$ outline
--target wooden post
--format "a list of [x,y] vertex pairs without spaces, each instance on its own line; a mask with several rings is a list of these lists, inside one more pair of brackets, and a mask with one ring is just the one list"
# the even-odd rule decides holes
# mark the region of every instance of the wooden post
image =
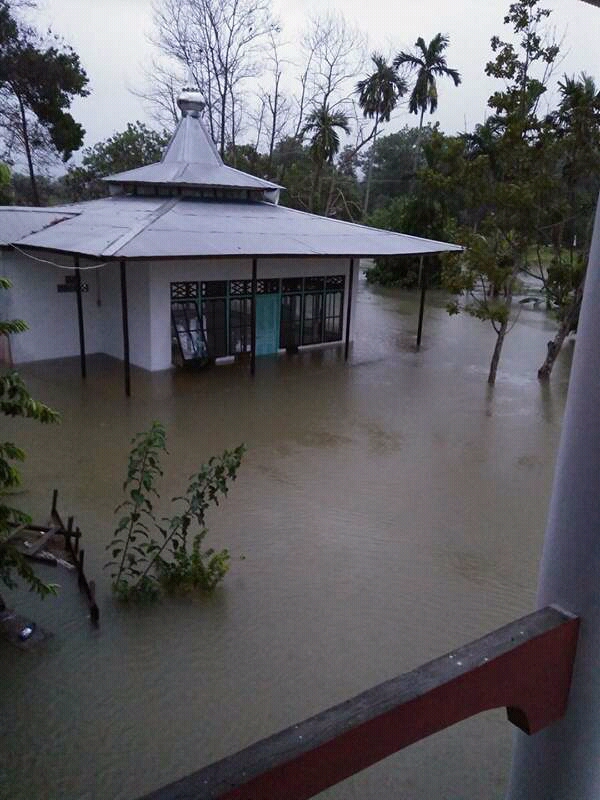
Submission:
[[85,549],[81,548],[76,556],[78,564],[78,586],[80,590],[83,588],[84,582],[83,575],[84,555]]
[[600,476],[600,305],[600,201],[597,208],[569,386],[541,563],[537,604],[555,603],[581,617],[581,633],[576,656],[568,708],[564,718],[533,738],[517,736],[507,800],[597,800],[600,796],[600,495],[598,488]]
[[257,258],[253,258],[252,263],[252,284],[251,291],[252,295],[251,318],[251,356],[250,367],[251,375],[255,376],[256,364],[256,310],[257,284]]
[[348,287],[347,309],[346,320],[346,330],[344,354],[345,361],[348,361],[349,353],[351,318],[351,309],[353,289],[354,267],[354,258],[350,258],[350,263]]
[[72,553],[75,553],[72,549],[71,534],[72,536],[74,518],[72,516],[68,518],[67,523],[67,527],[65,533],[65,539],[67,550],[71,550]]
[[423,319],[424,313],[425,299],[427,284],[427,272],[424,268],[424,261],[423,256],[420,257],[419,278],[419,285],[421,290],[417,337],[416,345],[418,350],[421,343]]
[[79,255],[74,255],[75,265],[77,307],[80,351],[81,374],[83,379],[85,379],[87,374],[86,364],[85,337],[82,302],[81,279],[81,274],[79,266]]
[[130,346],[129,339],[128,316],[127,282],[126,275],[126,264],[124,260],[120,260],[120,267],[121,290],[122,312],[123,340],[125,380],[125,392],[127,397],[131,397],[130,362]]

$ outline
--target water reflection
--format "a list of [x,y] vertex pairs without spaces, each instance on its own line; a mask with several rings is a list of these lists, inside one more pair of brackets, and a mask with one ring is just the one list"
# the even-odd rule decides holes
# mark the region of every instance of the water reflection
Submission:
[[[17,652],[0,642],[2,660],[0,749],[7,755],[0,769],[0,798],[133,798],[437,655],[531,610],[569,367],[568,347],[549,385],[540,387],[535,375],[553,327],[542,312],[525,311],[507,340],[496,387],[491,391],[485,381],[493,343],[491,331],[476,320],[448,317],[435,294],[427,307],[422,348],[415,351],[417,297],[361,286],[356,312],[359,333],[346,366],[342,348],[259,360],[254,381],[242,365],[204,371],[151,374],[133,370],[133,398],[124,398],[122,366],[110,359],[90,358],[87,382],[79,380],[77,359],[33,365],[24,371],[31,390],[64,413],[61,428],[41,428],[17,421],[15,437],[28,451],[23,499],[37,518],[46,518],[53,486],[59,489],[62,512],[75,515],[84,533],[88,571],[97,580],[102,626],[93,632],[69,575],[62,575],[59,599],[42,604],[26,593],[13,599],[55,634],[47,649],[37,654]],[[210,599],[172,599],[155,608],[120,608],[113,603],[102,568],[125,469],[129,439],[155,418],[167,425],[169,457],[165,462],[162,498],[173,497],[204,458],[244,440],[249,448],[238,479],[220,512],[210,517],[212,545],[229,547],[237,557],[223,589]],[[501,710],[463,723],[412,747],[324,794],[329,798],[502,798],[512,735]]]

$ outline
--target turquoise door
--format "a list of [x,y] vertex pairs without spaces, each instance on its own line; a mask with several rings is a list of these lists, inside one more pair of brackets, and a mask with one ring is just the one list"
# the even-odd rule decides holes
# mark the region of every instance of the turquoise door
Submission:
[[278,352],[279,336],[280,315],[281,295],[278,293],[256,295],[256,355],[266,355]]

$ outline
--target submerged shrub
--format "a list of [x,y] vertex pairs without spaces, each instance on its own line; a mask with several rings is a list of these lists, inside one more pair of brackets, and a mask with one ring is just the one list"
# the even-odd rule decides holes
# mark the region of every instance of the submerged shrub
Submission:
[[111,560],[104,566],[111,567],[112,590],[120,600],[156,600],[162,591],[197,591],[212,592],[223,579],[229,568],[230,556],[226,549],[218,552],[211,548],[203,550],[202,545],[208,531],[205,524],[205,512],[212,505],[218,505],[220,496],[228,494],[230,480],[235,480],[245,449],[243,444],[232,450],[225,450],[221,456],[214,456],[190,477],[186,493],[170,501],[179,506],[179,513],[157,519],[152,500],[159,497],[155,482],[163,474],[160,462],[161,453],[166,453],[165,430],[161,422],[153,422],[149,430],[136,435],[132,440],[127,476],[122,488],[128,497],[114,511],[122,514],[111,542],[106,548],[111,551]]

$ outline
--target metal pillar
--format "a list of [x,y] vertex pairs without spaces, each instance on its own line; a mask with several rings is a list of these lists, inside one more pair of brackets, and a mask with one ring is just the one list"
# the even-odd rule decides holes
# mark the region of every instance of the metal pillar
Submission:
[[347,311],[346,320],[346,329],[344,355],[345,361],[347,361],[349,356],[350,335],[351,321],[351,310],[353,289],[354,269],[354,258],[350,258],[350,263],[348,289]]
[[600,314],[600,201],[596,217],[558,456],[541,565],[537,600],[538,608],[552,602],[581,617],[580,634],[567,710],[564,718],[531,738],[517,732],[507,800],[597,800],[600,796]]
[[424,268],[424,261],[423,256],[420,257],[419,276],[419,285],[421,290],[417,337],[416,345],[419,349],[421,342],[424,311],[427,282],[427,272]]
[[126,278],[126,265],[124,260],[120,260],[120,267],[121,293],[122,314],[123,336],[124,365],[125,377],[125,392],[127,397],[131,397],[130,364],[130,346],[129,339],[128,316],[127,279]]
[[251,288],[252,296],[251,321],[251,352],[250,371],[252,376],[255,376],[256,366],[256,309],[257,287],[257,259],[253,257],[252,264],[252,284]]
[[75,255],[74,259],[75,263],[76,285],[77,310],[78,316],[79,339],[80,345],[80,352],[81,374],[83,379],[85,379],[87,374],[86,363],[85,338],[82,301],[81,278],[81,274],[79,264],[79,256]]

